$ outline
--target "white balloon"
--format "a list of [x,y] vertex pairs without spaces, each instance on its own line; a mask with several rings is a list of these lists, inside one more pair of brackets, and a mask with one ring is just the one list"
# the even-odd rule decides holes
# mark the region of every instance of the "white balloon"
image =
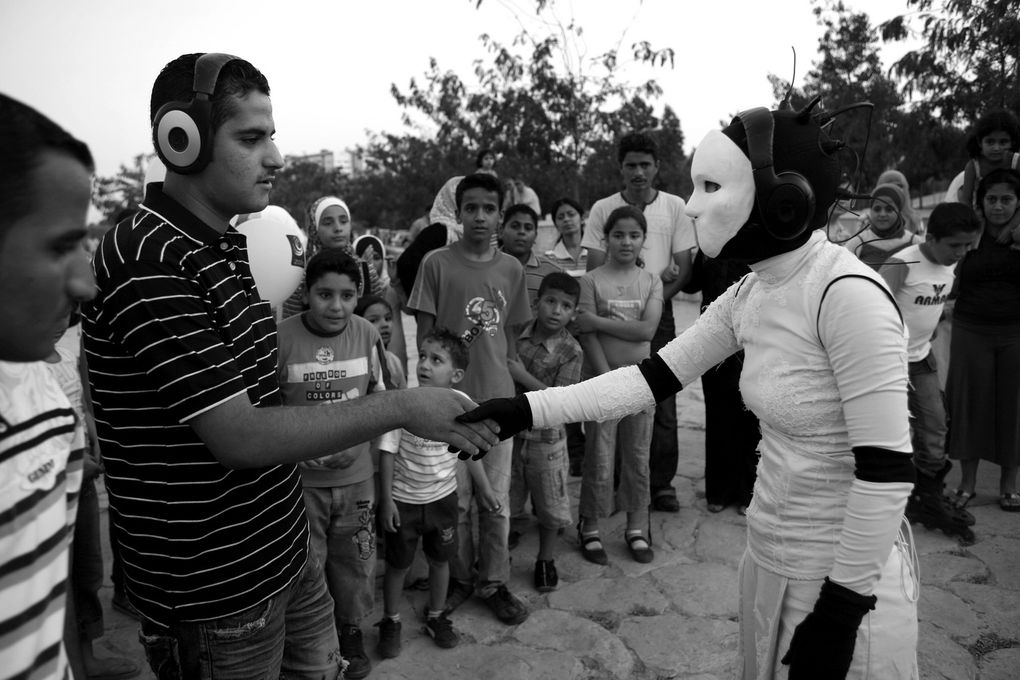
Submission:
[[964,172],[961,171],[951,182],[946,192],[943,202],[960,202],[958,198],[958,191],[963,186],[964,178]]
[[238,232],[246,236],[249,264],[261,297],[277,308],[297,289],[303,279],[307,238],[297,224],[283,208],[269,206],[276,209],[263,211],[260,215],[246,221],[237,227]]
[[161,161],[158,156],[153,156],[146,168],[143,182],[145,187],[151,183],[164,181],[166,174],[166,167]]

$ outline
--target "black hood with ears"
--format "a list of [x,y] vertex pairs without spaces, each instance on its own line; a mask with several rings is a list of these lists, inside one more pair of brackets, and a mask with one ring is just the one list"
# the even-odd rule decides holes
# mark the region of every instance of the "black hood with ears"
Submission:
[[[815,198],[815,208],[807,229],[795,239],[781,240],[771,235],[764,225],[757,197],[750,216],[744,226],[722,249],[718,257],[747,263],[753,263],[799,248],[810,238],[812,230],[825,227],[832,206],[836,199],[840,173],[839,163],[834,154],[843,144],[831,140],[821,126],[816,116],[812,115],[813,102],[800,111],[783,110],[771,111],[774,123],[772,146],[773,165],[776,173],[792,171],[802,175],[811,185]],[[746,130],[738,117],[721,131],[749,157]]]

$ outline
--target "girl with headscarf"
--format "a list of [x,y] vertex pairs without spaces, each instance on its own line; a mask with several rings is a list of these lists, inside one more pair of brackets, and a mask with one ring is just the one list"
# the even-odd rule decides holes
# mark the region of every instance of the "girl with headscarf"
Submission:
[[[308,242],[305,253],[305,263],[323,248],[339,248],[355,259],[359,259],[352,246],[352,227],[350,210],[344,201],[334,196],[323,196],[312,203],[308,211],[306,227]],[[306,307],[304,302],[305,286],[303,282],[283,304],[282,315],[284,319],[302,312]],[[378,276],[372,267],[362,262],[362,292],[371,291],[378,286]]]
[[905,225],[906,229],[923,237],[925,230],[920,218],[914,210],[911,204],[911,196],[909,184],[904,174],[897,170],[893,169],[889,169],[881,173],[875,185],[889,184],[893,184],[899,187],[907,200],[901,212]]
[[387,350],[397,358],[404,375],[407,375],[407,349],[404,331],[402,306],[399,292],[392,284],[389,270],[390,262],[386,256],[385,244],[376,236],[367,234],[359,237],[354,241],[354,251],[361,260],[367,263],[377,276],[376,280],[371,289],[365,292],[365,297],[372,296],[385,301],[392,311],[392,319],[389,339],[386,343]]
[[910,245],[923,242],[923,238],[908,230],[903,215],[904,208],[907,204],[907,199],[901,188],[894,184],[879,184],[872,193],[872,201],[867,218],[860,232],[849,239],[844,246],[866,264],[876,270],[894,253]]

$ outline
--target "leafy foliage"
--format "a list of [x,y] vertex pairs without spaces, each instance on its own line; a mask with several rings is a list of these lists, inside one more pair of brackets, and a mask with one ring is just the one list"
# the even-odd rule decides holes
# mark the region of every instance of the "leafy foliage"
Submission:
[[112,226],[120,212],[127,209],[134,210],[140,205],[144,196],[144,182],[146,169],[155,153],[135,155],[130,166],[121,165],[118,173],[111,177],[96,176],[93,184],[92,195],[93,203],[102,215],[107,226]]
[[[490,147],[500,158],[496,169],[502,178],[517,177],[532,186],[546,205],[562,195],[574,196],[587,204],[619,187],[619,171],[614,144],[621,134],[636,129],[656,130],[662,141],[670,145],[664,165],[683,163],[683,136],[675,113],[667,109],[660,121],[651,104],[662,92],[654,79],[632,85],[619,78],[622,60],[662,67],[673,65],[673,50],[657,49],[644,40],[632,43],[628,54],[617,48],[587,59],[579,44],[584,31],[573,21],[561,22],[552,15],[553,0],[536,0],[536,12],[544,17],[545,34],[534,34],[525,29],[507,45],[486,34],[479,37],[485,56],[474,62],[473,82],[466,82],[456,73],[442,69],[434,58],[420,81],[413,78],[405,88],[391,87],[394,100],[404,109],[403,120],[409,131],[401,135],[376,135],[363,150],[376,174],[359,180],[360,190],[381,196],[383,186],[399,186],[410,192],[407,196],[390,193],[388,218],[400,216],[405,223],[418,216],[447,178],[472,171],[476,151]],[[383,218],[385,211],[381,207],[369,210]],[[384,202],[369,198],[370,204]]]
[[943,0],[937,4],[930,0],[905,0],[912,13],[897,16],[881,25],[883,40],[901,40],[913,35],[918,23],[925,45],[906,53],[893,67],[893,72],[904,79],[904,90],[907,95],[920,95],[919,108],[930,115],[940,116],[946,122],[966,125],[973,122],[984,110],[992,108],[1009,108],[1020,112],[1020,0]]

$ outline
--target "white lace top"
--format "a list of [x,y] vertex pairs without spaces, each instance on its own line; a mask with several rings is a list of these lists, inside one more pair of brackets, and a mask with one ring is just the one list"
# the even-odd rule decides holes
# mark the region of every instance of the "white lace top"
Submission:
[[[844,249],[828,242],[819,231],[801,248],[752,265],[752,272],[717,299],[693,326],[659,352],[683,385],[688,383],[737,350],[746,350],[740,386],[744,401],[760,420],[762,432],[762,458],[748,520],[749,547],[754,560],[771,571],[793,578],[820,578],[831,573],[854,475],[853,446],[872,446],[900,452],[910,452],[907,406],[906,336],[896,309],[887,296],[881,278]],[[636,367],[626,367],[581,384],[582,389],[556,388],[528,394],[536,427],[575,420],[614,418],[652,404],[651,392]],[[902,485],[882,485],[902,496]]]

